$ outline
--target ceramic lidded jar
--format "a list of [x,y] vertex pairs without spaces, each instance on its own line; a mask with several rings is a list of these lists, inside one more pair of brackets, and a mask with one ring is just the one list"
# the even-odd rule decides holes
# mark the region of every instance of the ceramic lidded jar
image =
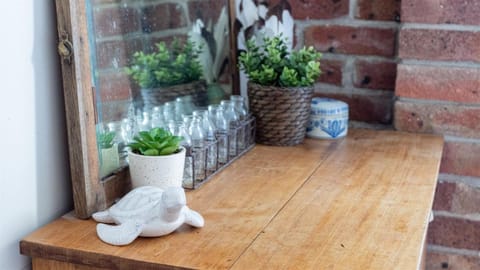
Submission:
[[346,136],[348,129],[348,104],[341,101],[329,98],[322,98],[316,97],[312,99],[311,104],[310,120],[307,129],[307,136],[312,138],[331,139],[337,139]]

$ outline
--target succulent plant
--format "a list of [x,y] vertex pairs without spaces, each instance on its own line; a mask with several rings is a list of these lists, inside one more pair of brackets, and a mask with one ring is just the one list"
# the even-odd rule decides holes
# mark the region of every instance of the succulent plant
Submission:
[[182,137],[173,135],[172,133],[165,129],[161,128],[154,128],[148,131],[141,131],[133,138],[133,142],[128,145],[134,153],[147,156],[156,156],[169,155],[180,151],[180,142],[182,139]]
[[264,38],[262,45],[257,45],[254,38],[247,41],[247,50],[241,53],[239,57],[239,64],[241,69],[245,71],[250,80],[258,84],[267,85],[288,87],[309,86],[314,84],[321,72],[319,60],[321,57],[321,53],[317,52],[313,47],[303,48],[297,51],[288,52],[285,39],[281,35],[270,38]]
[[97,133],[97,142],[100,149],[108,149],[112,147],[113,147],[114,143],[115,136],[116,136],[115,132],[111,131],[113,132],[101,132]]
[[160,42],[155,44],[157,51],[150,53],[145,53],[139,50],[133,54],[132,65],[125,69],[127,74],[131,76],[134,81],[142,88],[150,89],[175,85],[187,83],[199,80],[203,73],[202,67],[198,59],[201,48],[197,46],[192,42],[188,40],[182,45],[176,38],[168,47],[165,42]]

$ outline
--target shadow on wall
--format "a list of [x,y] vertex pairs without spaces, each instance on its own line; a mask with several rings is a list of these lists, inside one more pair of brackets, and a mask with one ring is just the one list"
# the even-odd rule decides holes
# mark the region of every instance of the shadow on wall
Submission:
[[71,187],[65,112],[61,73],[57,51],[56,11],[54,1],[34,1],[34,42],[32,56],[32,61],[34,72],[35,102],[36,163],[37,171],[37,222],[38,226],[45,224],[73,209],[73,200]]

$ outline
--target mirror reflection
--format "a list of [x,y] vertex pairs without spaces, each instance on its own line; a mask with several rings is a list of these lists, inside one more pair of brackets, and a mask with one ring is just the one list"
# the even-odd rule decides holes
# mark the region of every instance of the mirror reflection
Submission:
[[187,1],[143,0],[89,0],[87,4],[88,23],[90,38],[91,58],[97,108],[97,136],[101,178],[105,177],[126,166],[126,146],[136,132],[161,126],[172,131],[187,133],[181,123],[196,111],[201,110],[208,112],[208,106],[218,104],[224,99],[228,99],[232,91],[232,67],[229,59],[230,47],[228,0],[193,0]]

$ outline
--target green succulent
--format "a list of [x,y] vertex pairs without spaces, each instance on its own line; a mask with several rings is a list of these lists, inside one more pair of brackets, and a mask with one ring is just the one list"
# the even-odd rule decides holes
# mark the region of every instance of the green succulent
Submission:
[[147,156],[156,156],[169,155],[180,151],[180,143],[183,137],[172,135],[168,130],[161,128],[154,128],[148,131],[141,131],[133,138],[133,142],[128,145],[134,153]]
[[101,132],[97,133],[97,142],[100,149],[108,149],[112,147],[113,147],[114,143],[115,136],[116,136],[115,132],[111,131],[113,132]]
[[126,73],[141,87],[148,89],[163,87],[187,83],[199,80],[203,74],[202,67],[198,59],[201,48],[197,46],[191,41],[186,41],[182,46],[178,40],[179,39],[175,39],[168,47],[165,42],[160,42],[155,44],[156,48],[156,52],[146,53],[138,51],[133,54],[132,65],[125,68]]
[[264,38],[263,45],[258,46],[253,38],[247,41],[247,50],[240,53],[239,60],[240,68],[245,71],[251,81],[263,85],[268,85],[288,87],[309,86],[313,85],[318,77],[321,73],[319,61],[321,57],[321,53],[317,52],[313,47],[303,48],[297,51],[288,52],[285,40],[281,35],[271,38]]

